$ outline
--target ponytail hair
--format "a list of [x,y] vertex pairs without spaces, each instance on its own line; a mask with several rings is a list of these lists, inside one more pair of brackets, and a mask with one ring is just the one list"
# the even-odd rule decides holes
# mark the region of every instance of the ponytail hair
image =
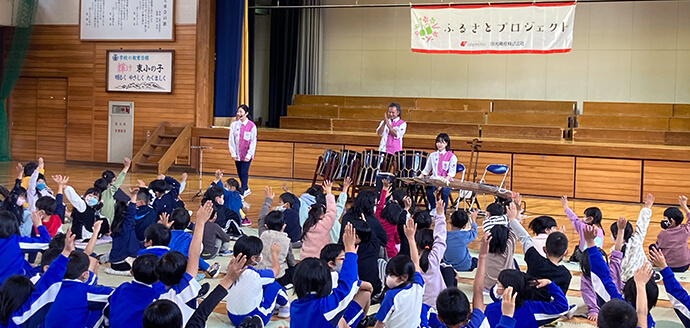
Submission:
[[419,264],[421,269],[425,272],[429,269],[429,255],[434,243],[433,230],[429,229],[424,229],[416,232],[415,237],[416,246],[420,251],[420,259]]
[[300,238],[302,241],[309,230],[313,227],[320,221],[322,216],[325,212],[324,205],[320,203],[314,203],[311,207],[308,213],[308,218],[306,219],[302,229],[302,234]]

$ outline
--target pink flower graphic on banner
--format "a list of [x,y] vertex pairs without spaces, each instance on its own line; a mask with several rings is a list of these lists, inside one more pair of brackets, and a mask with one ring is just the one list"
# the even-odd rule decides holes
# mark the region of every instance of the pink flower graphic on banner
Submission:
[[419,24],[415,24],[415,35],[420,37],[427,43],[434,39],[438,37],[438,31],[440,28],[434,17],[423,16],[425,17],[418,19]]

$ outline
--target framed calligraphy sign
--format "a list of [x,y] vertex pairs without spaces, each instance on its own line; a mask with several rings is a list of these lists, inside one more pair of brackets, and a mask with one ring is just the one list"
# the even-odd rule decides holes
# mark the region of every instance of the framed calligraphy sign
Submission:
[[160,93],[172,93],[174,70],[174,50],[107,50],[106,78],[106,92],[137,92]]
[[132,41],[147,40],[174,41],[174,0],[80,0],[80,39],[91,41]]

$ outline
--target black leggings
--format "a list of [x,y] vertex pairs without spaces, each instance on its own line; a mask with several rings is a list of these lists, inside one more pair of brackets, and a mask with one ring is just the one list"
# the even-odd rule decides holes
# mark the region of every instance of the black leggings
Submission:
[[131,270],[131,267],[128,262],[124,261],[123,262],[117,263],[111,263],[111,267],[113,270],[120,271],[127,271]]

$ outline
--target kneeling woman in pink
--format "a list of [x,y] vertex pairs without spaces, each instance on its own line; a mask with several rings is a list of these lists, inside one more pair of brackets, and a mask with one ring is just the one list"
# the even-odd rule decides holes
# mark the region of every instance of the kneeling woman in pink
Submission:
[[[447,133],[440,133],[436,138],[435,142],[437,150],[429,155],[426,165],[422,172],[422,176],[428,176],[431,174],[431,178],[441,178],[451,180],[456,175],[457,158],[450,149],[450,139]],[[431,210],[433,210],[436,202],[434,193],[437,187],[429,186],[426,189],[427,200]],[[444,209],[447,208],[450,191],[450,188],[445,187],[441,189],[441,197],[444,202]]]
[[250,195],[251,191],[248,187],[248,171],[255,152],[257,139],[257,129],[254,123],[248,117],[249,108],[243,104],[237,107],[236,118],[232,123],[230,127],[229,139],[228,143],[230,153],[235,161],[238,176],[240,180],[241,184],[239,192],[244,196]]

